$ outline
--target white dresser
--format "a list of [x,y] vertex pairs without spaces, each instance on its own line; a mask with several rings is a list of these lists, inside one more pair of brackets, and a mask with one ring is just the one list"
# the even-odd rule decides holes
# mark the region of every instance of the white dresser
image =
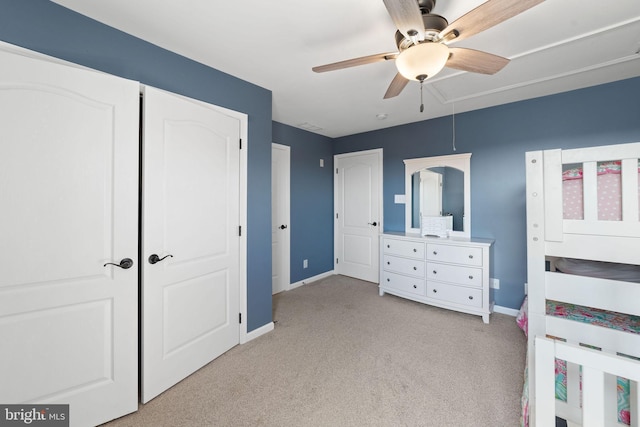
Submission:
[[427,304],[449,309],[482,316],[484,322],[489,324],[489,316],[493,309],[493,302],[490,298],[489,286],[490,270],[490,250],[494,241],[489,239],[469,238],[460,239],[423,237],[411,234],[390,232],[380,235],[380,279],[379,292],[381,296],[387,293]]

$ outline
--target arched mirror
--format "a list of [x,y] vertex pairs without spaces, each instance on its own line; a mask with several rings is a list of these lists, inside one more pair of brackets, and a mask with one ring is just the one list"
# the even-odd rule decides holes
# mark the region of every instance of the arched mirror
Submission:
[[424,230],[434,229],[433,235],[457,237],[471,237],[470,180],[470,152],[465,154],[409,159],[405,159],[405,228],[407,233],[433,234]]

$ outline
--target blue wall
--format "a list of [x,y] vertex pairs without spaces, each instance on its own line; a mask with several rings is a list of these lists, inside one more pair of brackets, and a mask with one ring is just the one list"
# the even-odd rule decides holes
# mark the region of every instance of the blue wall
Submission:
[[[333,164],[332,139],[279,123],[273,122],[273,142],[291,147],[291,284],[322,273],[333,270]],[[308,269],[303,269],[303,259],[308,259]],[[324,167],[319,167],[320,159],[324,159]]]
[[[526,280],[525,151],[555,148],[571,148],[624,143],[640,141],[640,77],[590,88],[455,115],[455,129],[457,153],[471,152],[472,232],[474,236],[496,239],[493,255],[492,276],[500,279],[500,290],[495,292],[496,305],[518,309],[524,295],[523,285]],[[452,154],[452,117],[446,117],[339,138],[334,141],[334,154],[377,148],[384,149],[384,231],[404,231],[404,205],[394,204],[394,194],[404,194],[404,158],[411,158]]]
[[[271,92],[170,52],[70,11],[47,0],[0,0],[0,40],[143,83],[245,113],[249,115],[248,214],[248,331],[271,322],[271,141],[292,147],[291,169],[291,281],[296,282],[333,269],[333,155],[375,148],[384,148],[384,228],[388,231],[404,231],[404,205],[393,204],[393,194],[404,194],[404,159],[452,154],[452,119],[447,117],[339,138],[334,140],[272,121]],[[472,152],[472,235],[496,239],[491,275],[500,279],[502,288],[494,294],[498,305],[517,309],[522,299],[526,272],[524,152],[552,148],[570,148],[640,141],[640,78],[456,115],[456,144],[458,153]],[[309,259],[309,268],[302,270],[302,259]],[[319,158],[324,158],[325,168],[319,168]]]
[[248,300],[247,329],[251,331],[272,321],[271,302],[271,187],[272,96],[269,91],[168,51],[102,24],[46,0],[0,0],[0,40],[102,71],[234,110],[248,115],[248,247],[247,261],[249,266],[247,273]]

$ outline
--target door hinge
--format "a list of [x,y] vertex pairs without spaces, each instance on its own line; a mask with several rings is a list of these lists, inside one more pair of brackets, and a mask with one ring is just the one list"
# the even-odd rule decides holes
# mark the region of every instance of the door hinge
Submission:
[[339,264],[339,260],[340,259],[336,258],[336,264]]
[[338,172],[338,168],[336,168],[336,174],[340,173]]
[[336,214],[336,219],[340,218],[339,217],[339,215],[337,212]]
[[238,232],[240,237],[242,236],[242,226],[239,226],[238,228]]
[[242,149],[242,139],[239,139],[239,149]]
[[239,323],[242,324],[242,313],[239,313]]

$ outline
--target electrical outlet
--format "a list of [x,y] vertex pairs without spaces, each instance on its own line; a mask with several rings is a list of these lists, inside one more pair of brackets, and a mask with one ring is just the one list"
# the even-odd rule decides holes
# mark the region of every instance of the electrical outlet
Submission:
[[496,289],[500,289],[499,279],[494,278],[490,278],[490,288]]
[[304,269],[308,268],[308,261],[309,260],[305,259],[303,261],[303,267]]

